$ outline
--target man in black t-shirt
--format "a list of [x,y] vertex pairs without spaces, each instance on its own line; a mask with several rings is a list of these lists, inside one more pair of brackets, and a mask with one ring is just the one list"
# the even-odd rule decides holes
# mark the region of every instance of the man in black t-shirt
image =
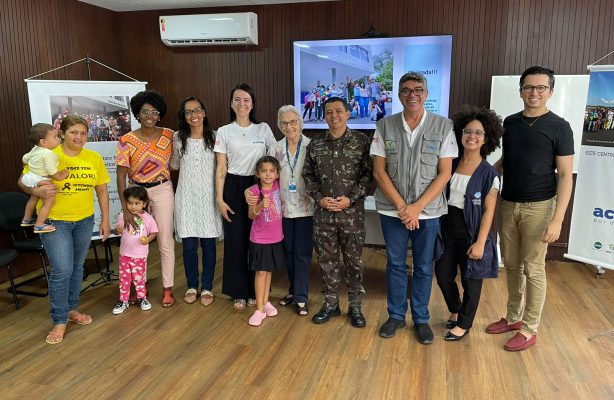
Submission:
[[572,131],[569,123],[549,110],[546,105],[553,92],[555,80],[553,70],[535,66],[526,70],[520,77],[520,95],[524,103],[524,110],[506,118],[504,122],[503,156],[495,165],[503,175],[502,201],[499,207],[499,226],[503,259],[507,271],[508,299],[506,317],[489,325],[486,329],[487,333],[495,334],[519,330],[503,347],[509,351],[522,351],[537,342],[537,331],[546,295],[545,257],[548,245],[559,238],[562,223],[572,190],[572,173],[574,148]]

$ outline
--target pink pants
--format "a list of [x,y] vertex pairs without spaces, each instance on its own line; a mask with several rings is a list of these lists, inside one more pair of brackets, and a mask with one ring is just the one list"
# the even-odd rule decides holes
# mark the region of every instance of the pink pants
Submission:
[[173,187],[170,180],[157,186],[147,189],[149,200],[150,213],[155,220],[159,231],[157,235],[157,239],[161,260],[162,282],[165,288],[174,286],[174,273],[175,265],[174,240],[173,236],[174,232],[174,225],[173,221],[174,209],[174,196]]
[[147,258],[136,258],[120,255],[119,260],[119,285],[120,291],[119,300],[126,303],[129,299],[131,282],[133,281],[138,299],[142,299],[146,297],[145,282],[145,276],[147,268]]

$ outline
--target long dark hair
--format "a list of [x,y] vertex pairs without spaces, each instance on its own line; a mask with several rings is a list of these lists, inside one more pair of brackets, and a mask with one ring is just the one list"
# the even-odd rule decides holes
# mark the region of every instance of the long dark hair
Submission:
[[178,135],[181,141],[182,148],[181,149],[181,156],[183,156],[187,150],[187,139],[190,135],[191,131],[190,126],[186,121],[185,112],[185,104],[190,101],[197,101],[203,110],[203,139],[206,148],[213,149],[215,142],[215,135],[209,123],[204,103],[198,98],[193,96],[189,96],[181,101],[178,112]]
[[[255,115],[256,111],[256,101],[255,94],[252,88],[248,84],[244,83],[240,83],[235,86],[232,90],[230,96],[230,103],[232,104],[234,96],[234,92],[237,90],[242,90],[246,92],[250,95],[252,102],[252,109],[249,114],[249,119],[252,123],[257,124],[259,123]],[[230,105],[230,121],[232,122],[236,121],[236,114]]]
[[255,179],[259,189],[260,193],[259,197],[259,201],[263,199],[261,180],[257,175],[259,170],[263,164],[268,163],[272,164],[276,168],[278,175],[281,173],[281,167],[279,161],[277,158],[267,155],[260,158],[257,162],[255,168]]

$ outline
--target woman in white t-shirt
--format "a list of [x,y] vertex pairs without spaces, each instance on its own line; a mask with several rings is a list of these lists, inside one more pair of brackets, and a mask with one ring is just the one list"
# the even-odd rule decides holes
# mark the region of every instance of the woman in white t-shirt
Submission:
[[[496,247],[496,237],[491,231],[500,182],[495,169],[485,160],[486,156],[499,147],[503,131],[501,120],[494,111],[485,108],[467,107],[453,116],[454,129],[459,147],[459,157],[453,163],[453,175],[448,186],[448,214],[442,218],[443,254],[436,263],[435,274],[448,308],[451,314],[446,324],[450,331],[443,337],[447,341],[459,341],[469,333],[476,313],[480,297],[483,278],[497,278],[498,262]],[[463,289],[462,300],[455,280],[459,266],[461,271],[461,281]]]
[[239,310],[244,309],[246,305],[255,306],[254,275],[248,268],[249,235],[252,221],[248,218],[248,207],[244,197],[244,190],[254,184],[254,169],[258,159],[267,154],[268,147],[275,143],[275,138],[268,124],[258,122],[255,116],[256,101],[253,89],[244,82],[235,86],[231,91],[230,104],[231,123],[218,128],[214,149],[217,161],[215,182],[217,206],[224,220],[224,254],[222,292],[234,299],[234,308]]

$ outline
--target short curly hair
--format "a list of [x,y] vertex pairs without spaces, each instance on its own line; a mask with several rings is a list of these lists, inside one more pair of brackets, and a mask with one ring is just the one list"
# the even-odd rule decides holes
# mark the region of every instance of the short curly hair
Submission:
[[133,96],[130,100],[130,105],[131,111],[134,116],[138,121],[139,114],[143,105],[145,104],[149,104],[155,108],[159,113],[160,118],[164,117],[167,110],[167,106],[164,97],[159,93],[152,90],[148,90],[139,92]]
[[484,158],[500,146],[503,133],[504,132],[501,118],[494,111],[484,107],[468,106],[464,106],[460,111],[452,116],[453,126],[459,149],[459,156],[463,155],[462,138],[462,131],[472,120],[477,120],[483,125],[485,133],[485,144],[480,148],[480,153]]

